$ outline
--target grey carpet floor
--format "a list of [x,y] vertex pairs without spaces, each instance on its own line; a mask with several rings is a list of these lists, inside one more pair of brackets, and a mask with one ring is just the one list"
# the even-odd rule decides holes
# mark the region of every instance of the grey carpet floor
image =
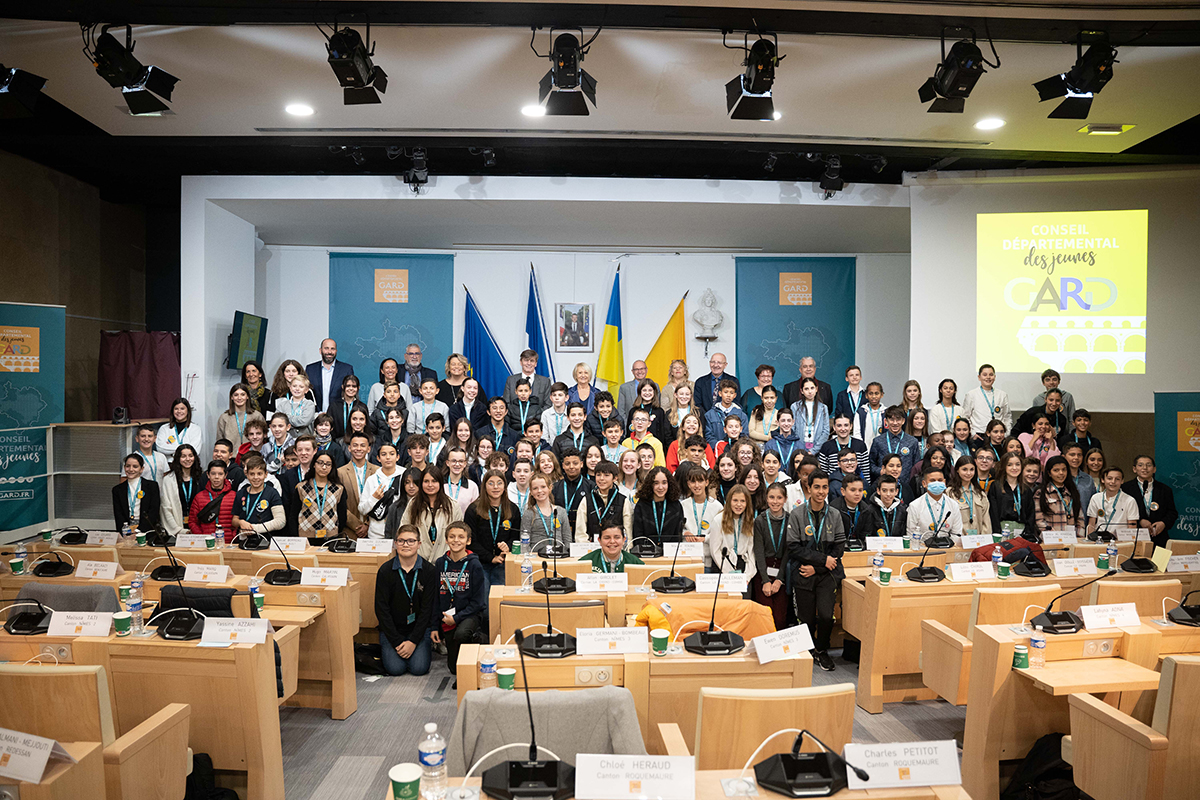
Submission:
[[[415,761],[424,723],[435,722],[446,736],[456,716],[456,693],[444,657],[436,657],[429,676],[381,677],[375,680],[358,674],[358,710],[345,721],[333,721],[325,711],[293,708],[280,708],[286,797],[290,800],[379,800],[386,790],[388,769],[397,762]],[[938,701],[885,704],[883,713],[875,716],[856,708],[853,741],[864,743],[957,739],[960,745],[966,710]],[[857,681],[857,665],[842,661],[839,651],[833,651],[837,669],[829,674],[814,666],[813,685]]]

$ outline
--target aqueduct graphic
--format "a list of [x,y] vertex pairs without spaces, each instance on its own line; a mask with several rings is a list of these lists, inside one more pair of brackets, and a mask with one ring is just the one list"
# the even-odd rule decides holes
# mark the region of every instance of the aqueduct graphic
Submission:
[[[1060,371],[1066,371],[1067,363],[1077,360],[1084,364],[1088,373],[1097,372],[1096,367],[1106,361],[1112,363],[1117,374],[1127,373],[1130,364],[1139,363],[1145,366],[1146,316],[1026,316],[1018,332],[1018,340],[1028,353]],[[1141,350],[1129,350],[1130,345],[1140,344]],[[1047,347],[1052,342],[1054,347]]]

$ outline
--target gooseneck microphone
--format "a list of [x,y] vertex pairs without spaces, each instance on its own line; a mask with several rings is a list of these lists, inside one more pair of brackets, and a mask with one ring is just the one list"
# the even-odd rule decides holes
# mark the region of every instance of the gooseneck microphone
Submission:
[[299,584],[301,579],[301,572],[293,568],[284,551],[281,545],[272,537],[269,541],[274,544],[281,554],[287,568],[284,570],[273,570],[267,573],[264,579],[265,584],[275,586],[290,586]]
[[[200,639],[203,632],[205,618],[196,608],[187,596],[182,583],[182,576],[177,573],[174,579],[178,585],[185,607],[178,609],[168,609],[155,612],[147,623],[152,624],[158,623],[159,633],[162,639],[182,641]],[[173,562],[177,563],[167,547],[163,547]],[[180,613],[184,611],[190,612],[190,618]],[[162,618],[170,616],[168,620],[163,623]]]
[[[571,578],[559,576],[557,566],[558,550],[556,546],[549,549],[553,561],[554,575],[550,576],[547,570],[547,562],[543,559],[542,564],[543,577],[533,584],[534,591],[545,594],[567,594],[576,592],[576,582]],[[557,545],[557,540],[552,541]]]
[[1187,601],[1190,596],[1199,592],[1200,590],[1193,590],[1184,595],[1179,605],[1167,614],[1167,618],[1178,624],[1191,627],[1200,627],[1200,605],[1187,605]]
[[1138,574],[1147,574],[1155,572],[1155,567],[1153,561],[1148,558],[1136,556],[1137,544],[1142,528],[1140,526],[1136,531],[1133,546],[1133,551],[1134,555],[1124,561],[1120,566],[1121,569],[1127,572]]
[[[846,769],[852,769],[859,780],[870,781],[869,774],[864,770],[851,764],[805,728],[797,735],[790,753],[776,754],[755,765],[755,778],[760,785],[790,797],[812,797],[833,795],[847,787]],[[802,740],[806,735],[822,749],[819,753],[801,753]]]
[[676,551],[672,560],[670,576],[657,578],[651,582],[651,587],[657,592],[671,594],[681,594],[695,591],[695,583],[691,578],[676,575],[676,563],[683,544],[683,539],[676,544]]
[[684,639],[685,649],[689,652],[708,656],[729,655],[744,649],[745,643],[743,637],[731,631],[717,631],[715,624],[715,613],[720,592],[720,583],[724,564],[728,559],[728,548],[722,546],[717,582],[714,594],[714,601],[709,625],[706,631],[697,631]]
[[926,547],[941,549],[948,549],[953,547],[954,543],[952,538],[948,533],[944,531],[944,527],[948,521],[952,513],[956,513],[954,509],[946,512],[945,516],[935,526],[934,533]]
[[1072,611],[1051,611],[1056,601],[1070,594],[1117,573],[1117,569],[1110,569],[1102,575],[1058,595],[1049,602],[1044,612],[1036,616],[1030,621],[1030,625],[1035,628],[1040,626],[1045,633],[1061,634],[1074,633],[1083,629],[1084,625],[1079,616]]
[[913,582],[930,583],[934,583],[939,582],[945,579],[945,573],[941,568],[934,566],[924,567],[925,559],[932,549],[935,549],[933,544],[929,544],[922,556],[921,560],[917,567],[912,568],[906,573],[906,577]]
[[[568,633],[553,633],[550,596],[553,592],[546,591],[544,595],[546,600],[547,620],[547,629],[545,634],[537,633],[526,636],[522,635],[518,640],[518,648],[522,653],[537,658],[562,658],[576,654],[576,638]],[[542,570],[545,575],[548,566],[547,562],[542,560]]]
[[170,550],[168,545],[164,543],[162,546],[170,563],[156,568],[151,572],[150,576],[152,580],[163,582],[167,582],[176,581],[182,578],[186,573],[186,567],[179,562]]
[[37,605],[37,611],[30,610],[14,612],[10,611],[2,628],[11,635],[39,635],[47,633],[51,618],[50,610],[35,598],[19,599],[8,607]]

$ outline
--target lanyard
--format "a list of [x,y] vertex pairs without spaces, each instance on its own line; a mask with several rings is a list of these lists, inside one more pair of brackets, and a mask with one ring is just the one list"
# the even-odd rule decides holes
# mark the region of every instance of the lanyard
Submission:
[[151,480],[157,481],[157,473],[155,453],[151,452],[144,460],[147,468],[151,474]]
[[399,569],[401,583],[411,603],[413,599],[416,586],[419,574],[418,568],[420,564],[419,558],[418,561],[414,566],[412,573],[413,576],[411,588],[405,578],[403,568]]
[[564,478],[563,483],[563,491],[565,502],[565,507],[569,514],[571,510],[575,499],[575,495],[581,488],[583,484],[583,479],[579,478],[576,484],[574,493],[569,493],[569,483]]
[[882,409],[876,410],[868,407],[868,415],[871,422],[871,428],[873,435],[879,433],[882,427],[881,422]]
[[855,507],[852,520],[852,524],[856,527],[857,526],[857,522],[861,512],[861,503]]
[[494,436],[494,450],[500,450],[500,446],[504,435],[504,431],[503,426],[497,429],[493,424]]
[[177,442],[183,444],[183,434],[188,428],[187,424],[182,427],[174,426]]
[[263,489],[259,491],[257,495],[251,501],[248,491],[246,496],[243,509],[245,518],[248,522],[252,510],[256,509],[259,500],[265,490],[265,483]]
[[424,433],[426,432],[426,419],[436,406],[436,401],[431,404],[427,404],[422,398],[421,405],[421,413],[419,425],[419,432]]
[[[1120,497],[1120,491],[1114,496],[1112,510],[1107,512],[1105,520],[1105,529],[1107,530],[1109,527],[1117,509],[1118,501]],[[1102,499],[1102,511],[1104,511],[1107,507],[1103,498]]]
[[235,422],[238,432],[239,438],[243,438],[247,414],[244,412],[239,415],[236,411],[234,414]]
[[[451,601],[453,601],[456,592],[456,588],[461,581],[467,565],[465,553],[462,564],[452,584],[446,580],[449,571],[442,572],[442,580],[450,595]],[[449,557],[447,556],[446,566],[449,567],[450,563]]]
[[499,507],[489,509],[489,523],[491,535],[493,543],[497,542],[499,528],[502,521],[502,517]]
[[852,410],[856,412],[861,404],[861,400],[863,392],[859,390],[857,398],[851,390],[847,389],[847,394]]
[[446,441],[444,438],[436,441],[431,441],[429,449],[428,459],[431,463],[435,463],[440,453],[446,445]]
[[295,416],[296,412],[296,402],[294,398],[289,398],[289,402],[291,410],[291,414],[289,414],[289,417]]
[[524,510],[527,504],[527,500],[529,493],[528,489],[523,493],[514,485],[514,489],[517,496],[517,506],[519,510]]
[[517,404],[520,416],[521,429],[522,433],[525,429],[525,425],[529,411],[531,401],[522,401],[518,400]]
[[898,517],[899,506],[899,504],[893,512],[891,523],[888,520],[888,513],[886,509],[882,509],[882,518],[885,530],[885,535],[890,537],[892,528]]
[[346,404],[344,400],[343,411],[343,431],[348,430],[349,426],[348,419],[351,408],[352,400],[350,404]]
[[457,501],[462,488],[463,477],[462,479],[461,475],[459,481],[455,482],[448,482],[446,484],[448,492],[455,501]]
[[812,513],[811,506],[809,506],[807,514],[810,525],[815,531],[815,543],[819,544],[822,536],[824,524],[828,517],[828,512],[822,515],[819,525],[815,522]]
[[969,510],[969,523],[973,524],[974,506],[973,497],[973,493],[968,486],[968,490],[964,492],[964,496],[967,501]]
[[696,503],[693,497],[693,513],[697,534],[702,534],[701,524],[706,511],[709,500],[706,495],[704,503],[699,513],[696,512]]
[[610,570],[608,560],[601,550],[600,560],[606,574],[607,572],[619,570],[623,562],[623,551],[619,556],[612,570]]
[[994,389],[991,398],[988,397],[988,392],[981,387],[980,386],[980,392],[988,406],[992,418],[995,418],[995,409],[994,400],[995,396]]
[[[545,516],[541,511],[539,507],[535,504],[534,508],[543,526],[545,532],[548,539],[555,540],[556,537],[551,534],[549,525]],[[551,515],[553,518],[553,510]]]
[[742,530],[743,522],[742,518],[738,517],[736,521],[734,535],[734,546],[735,554],[738,554],[740,534]]
[[[134,518],[134,511],[137,499],[134,491],[132,485],[127,485],[127,492],[129,503],[129,509],[131,522]],[[139,491],[140,489],[140,481],[139,483]]]
[[317,499],[318,520],[323,519],[324,510],[326,502],[328,489],[328,483],[322,487],[319,494],[316,493],[314,484],[314,494]]
[[359,492],[360,496],[363,492],[367,475],[366,463],[361,469],[356,466],[354,468]]
[[[622,449],[621,445],[617,445],[615,448],[611,448],[605,444],[604,453],[606,460],[613,463],[617,463]],[[616,453],[611,451],[615,449]]]
[[597,517],[598,523],[603,523],[607,516],[616,496],[619,494],[615,489],[610,491],[610,496],[604,508],[603,513],[599,513],[599,501],[596,496],[595,492],[592,492],[593,505],[595,506],[597,513]]
[[[666,509],[666,500],[662,501],[663,511],[661,521],[657,512],[659,501],[652,500],[651,506],[653,518],[659,541],[662,542],[662,534],[665,523]],[[735,547],[736,550],[736,542]]]
[[780,556],[780,551],[786,518],[781,518],[778,535],[774,530],[772,526],[772,519],[768,513],[767,522],[768,532],[772,542],[774,552],[776,557]]
[[944,405],[941,405],[946,423],[946,428],[951,430],[953,426],[951,413],[952,407],[948,408]]
[[578,435],[571,431],[571,437],[574,447],[582,452],[583,448],[583,444],[586,437],[586,431],[581,431]]
[[[1021,487],[1019,484],[1013,491],[1015,513],[1020,517],[1022,513],[1022,508]],[[1007,488],[1007,483],[1005,485]]]
[[765,408],[762,420],[762,432],[766,436],[770,428],[774,423],[778,413],[778,410],[771,410],[769,419]]
[[902,442],[902,436],[898,439],[894,450],[893,447],[890,430],[889,432],[885,433],[886,444],[889,454],[896,454],[899,449],[899,446]]
[[192,479],[182,481],[181,490],[183,494],[184,500],[185,516],[186,514],[186,509],[190,508],[192,497],[194,493],[194,487]]
[[1069,495],[1064,494],[1060,488],[1053,484],[1050,487],[1058,497],[1066,515],[1071,516],[1072,514],[1072,502]]
[[555,427],[555,437],[559,436],[563,431],[563,425],[567,416],[565,413],[561,414],[557,412],[553,412],[553,416]]
[[[790,470],[791,468],[791,456],[794,450],[795,443],[794,441],[789,443],[788,451],[786,456],[784,459],[784,468]],[[782,450],[781,446],[779,449]]]
[[945,501],[944,493],[939,503],[939,511],[937,516],[934,515],[928,493],[924,499],[931,517],[931,520],[934,524],[933,532],[936,534],[941,526],[941,522],[945,517],[944,511]]

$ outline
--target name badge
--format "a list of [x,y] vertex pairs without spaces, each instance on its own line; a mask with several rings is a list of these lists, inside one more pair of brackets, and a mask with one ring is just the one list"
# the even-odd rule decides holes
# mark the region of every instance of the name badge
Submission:
[[577,592],[628,592],[628,573],[594,573],[580,573],[575,577]]
[[1055,575],[1060,577],[1075,576],[1088,576],[1097,574],[1096,562],[1091,558],[1064,558],[1064,559],[1050,559],[1052,569]]
[[116,576],[119,568],[119,564],[115,562],[92,561],[88,560],[80,560],[76,568],[75,575],[79,577],[88,579],[111,580]]
[[115,531],[89,531],[87,534],[86,544],[100,546],[114,546],[118,544],[118,533]]
[[995,580],[996,576],[992,564],[988,562],[967,562],[965,563],[947,563],[949,581],[955,581]]
[[208,617],[205,621],[201,641],[210,644],[227,644],[248,643],[255,644],[265,642],[269,621],[265,618],[253,619]]
[[631,628],[581,628],[576,631],[577,654],[582,655],[594,655],[643,654],[648,652],[648,628],[641,627]]
[[1166,572],[1200,572],[1200,553],[1188,555],[1171,555],[1167,565]]
[[305,537],[286,537],[277,536],[273,537],[273,543],[270,549],[277,549],[276,544],[286,552],[303,552],[307,550],[308,542]]
[[713,593],[718,591],[718,576],[720,580],[719,591],[727,593],[746,593],[747,583],[744,573],[726,573],[719,575],[711,573],[697,575],[695,579],[696,591],[700,593]]
[[56,611],[52,613],[47,634],[51,636],[61,636],[70,637],[87,636],[104,637],[110,633],[112,622],[112,613],[64,612]]
[[760,664],[766,664],[773,661],[796,658],[808,653],[814,646],[808,627],[805,624],[752,638],[754,649]]
[[1058,545],[1070,545],[1075,544],[1078,540],[1074,530],[1062,530],[1060,531],[1045,531],[1042,533],[1043,543],[1047,545],[1055,544]]
[[361,538],[356,540],[355,545],[355,553],[390,553],[393,546],[393,541],[386,539],[379,539]]
[[766,569],[766,574],[769,579],[774,580],[778,577],[779,573],[779,569],[776,567],[770,567],[769,565]]
[[884,536],[868,536],[865,540],[866,551],[875,552],[889,550],[900,550],[904,549],[903,545],[904,537]]
[[983,546],[991,545],[993,543],[991,535],[965,535],[961,537],[961,548],[971,550]]
[[323,586],[338,587],[347,585],[349,568],[337,568],[303,567],[301,571],[301,579],[300,584],[306,586]]
[[642,800],[647,797],[661,800],[694,800],[696,795],[695,782],[695,759],[691,756],[643,756],[579,754],[576,761],[576,786],[575,797],[579,800]]
[[1121,603],[1121,604],[1081,606],[1081,615],[1084,621],[1084,627],[1089,631],[1131,626],[1136,627],[1140,625],[1140,621],[1135,603]]
[[569,544],[569,553],[571,558],[578,559],[600,548],[599,543],[585,542],[573,542]]
[[869,745],[848,743],[843,752],[847,761],[868,773],[869,780],[863,781],[851,770],[847,770],[848,788],[852,790],[898,788],[931,786],[960,785],[962,779],[954,740]]
[[228,565],[198,564],[188,564],[185,569],[184,581],[193,582],[222,583],[227,580],[230,569]]
[[175,549],[202,549],[206,548],[206,536],[195,534],[177,534]]
[[51,756],[72,763],[77,763],[55,740],[0,728],[0,776],[16,780],[36,784],[42,782],[47,762]]

